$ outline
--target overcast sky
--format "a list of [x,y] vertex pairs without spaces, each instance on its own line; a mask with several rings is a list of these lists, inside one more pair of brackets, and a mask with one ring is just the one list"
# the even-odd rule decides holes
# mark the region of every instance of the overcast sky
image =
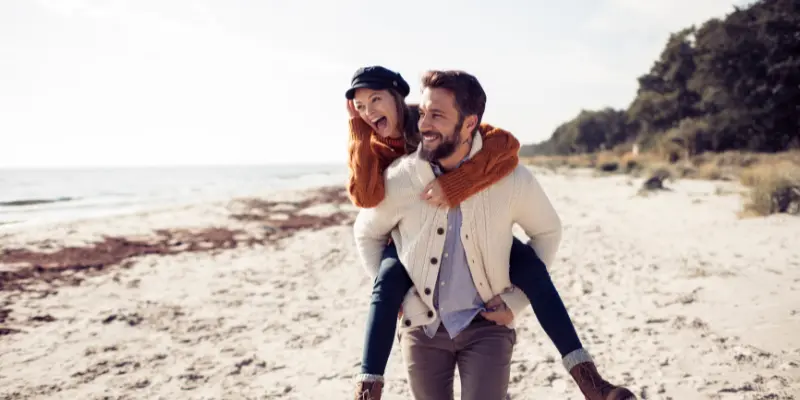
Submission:
[[352,74],[359,66],[380,64],[400,72],[412,86],[411,102],[418,97],[420,73],[429,68],[459,68],[475,74],[489,93],[485,121],[513,132],[524,144],[547,138],[558,125],[585,109],[627,106],[635,94],[638,76],[648,71],[672,31],[730,12],[734,4],[750,3],[731,0],[514,0],[463,0],[454,3],[410,0],[377,2],[342,0],[289,1],[223,0],[0,0],[0,166],[87,166],[205,164],[340,163],[346,159],[346,114],[344,94]]

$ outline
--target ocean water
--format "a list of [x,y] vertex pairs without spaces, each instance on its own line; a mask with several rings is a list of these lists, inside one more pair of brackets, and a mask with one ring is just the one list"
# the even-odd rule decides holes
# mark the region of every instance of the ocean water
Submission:
[[286,165],[122,168],[74,169],[0,169],[0,228],[22,224],[33,224],[135,212],[168,205],[193,203],[266,193],[274,191],[344,184],[348,175],[345,164],[332,165]]

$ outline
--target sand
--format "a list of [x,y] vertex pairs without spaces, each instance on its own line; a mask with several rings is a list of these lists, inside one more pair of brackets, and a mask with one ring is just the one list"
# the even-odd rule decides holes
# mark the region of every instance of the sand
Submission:
[[[351,225],[354,209],[339,195],[309,191],[278,194],[264,199],[197,205],[133,215],[0,231],[0,261],[12,254],[52,254],[38,271],[20,261],[0,263],[5,289],[0,292],[0,399],[352,399],[352,376],[358,371],[370,285],[355,254]],[[584,172],[566,174],[536,171],[565,223],[563,246],[550,270],[584,342],[609,380],[629,385],[642,399],[800,399],[800,218],[781,215],[764,218],[739,219],[742,188],[730,182],[682,181],[667,185],[673,190],[636,196],[641,180],[620,176],[596,177]],[[530,311],[521,316],[510,391],[513,399],[582,399],[560,363],[556,351]],[[385,400],[410,398],[398,345],[389,362]],[[80,253],[87,261],[60,258],[63,246],[88,246],[104,240],[110,235],[106,254],[126,256],[119,262]],[[129,257],[130,242],[150,253]],[[203,234],[213,227],[217,236]]]

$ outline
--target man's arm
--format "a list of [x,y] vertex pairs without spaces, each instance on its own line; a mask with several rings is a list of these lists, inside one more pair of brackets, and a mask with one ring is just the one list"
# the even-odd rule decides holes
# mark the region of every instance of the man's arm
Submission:
[[514,200],[514,219],[531,239],[528,244],[532,246],[545,265],[549,268],[555,260],[555,256],[560,245],[562,234],[562,226],[561,221],[555,209],[538,181],[529,170],[525,169],[519,173],[515,183],[516,187],[516,192]]
[[[531,239],[528,244],[533,248],[539,257],[548,268],[552,265],[561,241],[562,231],[561,221],[555,209],[538,181],[529,170],[515,171],[515,194],[512,203],[514,220]],[[529,306],[529,301],[526,295],[519,289],[501,295],[504,301],[516,316]]]
[[399,213],[393,201],[387,198],[374,208],[362,209],[357,216],[354,225],[354,230],[355,244],[361,260],[363,267],[370,277],[374,278],[377,276],[378,270],[384,249],[390,236],[390,233],[399,221]]

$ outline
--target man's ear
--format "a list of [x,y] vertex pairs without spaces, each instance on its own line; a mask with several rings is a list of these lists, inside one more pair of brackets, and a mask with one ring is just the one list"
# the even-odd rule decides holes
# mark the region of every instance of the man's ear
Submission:
[[470,133],[474,132],[477,127],[477,123],[478,119],[477,115],[471,115],[467,117],[466,117],[464,121],[463,128],[466,129],[466,132]]

